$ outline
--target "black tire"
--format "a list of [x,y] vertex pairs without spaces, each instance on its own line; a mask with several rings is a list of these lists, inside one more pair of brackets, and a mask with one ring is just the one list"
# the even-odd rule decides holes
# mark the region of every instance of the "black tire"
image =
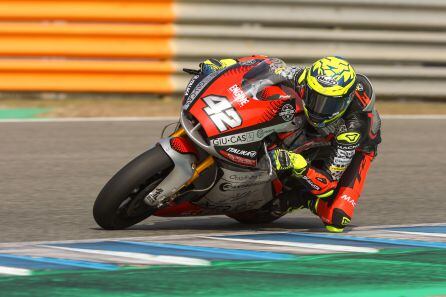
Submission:
[[172,161],[159,145],[145,152],[134,159],[114,175],[103,188],[99,194],[94,204],[93,211],[93,215],[95,220],[100,227],[109,230],[115,230],[124,229],[140,222],[150,216],[156,210],[146,205],[143,200],[146,195],[151,191],[164,179],[174,166]]

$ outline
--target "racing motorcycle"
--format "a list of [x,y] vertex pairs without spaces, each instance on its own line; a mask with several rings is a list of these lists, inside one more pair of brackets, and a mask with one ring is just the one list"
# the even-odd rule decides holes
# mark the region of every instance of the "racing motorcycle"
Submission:
[[[112,177],[99,193],[93,208],[93,214],[98,225],[105,229],[124,229],[142,221],[152,215],[166,217],[212,215],[226,215],[243,223],[269,223],[284,215],[269,211],[282,189],[282,185],[273,169],[268,151],[277,147],[293,148],[297,153],[322,144],[302,139],[305,121],[300,96],[291,88],[285,86],[283,77],[276,73],[282,66],[280,60],[251,58],[207,75],[196,70],[184,69],[190,74],[194,75],[187,86],[183,97],[181,114],[175,132],[168,137],[162,139],[152,148],[135,158]],[[288,143],[291,138],[294,144]]]

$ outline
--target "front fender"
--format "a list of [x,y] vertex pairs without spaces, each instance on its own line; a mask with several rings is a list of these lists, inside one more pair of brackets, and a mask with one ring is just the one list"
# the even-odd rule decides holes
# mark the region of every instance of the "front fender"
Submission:
[[151,192],[144,199],[145,203],[153,207],[157,207],[158,208],[163,206],[170,201],[170,198],[179,190],[183,187],[183,185],[193,177],[195,170],[195,166],[197,159],[193,152],[180,153],[172,147],[171,140],[174,138],[168,137],[160,140],[158,144],[166,153],[172,161],[174,165],[173,169],[165,179]]

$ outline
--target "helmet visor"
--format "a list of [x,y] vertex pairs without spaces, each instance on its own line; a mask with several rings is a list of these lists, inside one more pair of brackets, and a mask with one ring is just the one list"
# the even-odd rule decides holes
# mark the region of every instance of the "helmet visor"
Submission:
[[336,97],[328,96],[320,94],[309,87],[307,87],[306,94],[304,101],[306,109],[307,109],[311,116],[311,118],[318,122],[331,119],[346,109],[349,105],[351,101],[352,97],[352,93],[344,96]]

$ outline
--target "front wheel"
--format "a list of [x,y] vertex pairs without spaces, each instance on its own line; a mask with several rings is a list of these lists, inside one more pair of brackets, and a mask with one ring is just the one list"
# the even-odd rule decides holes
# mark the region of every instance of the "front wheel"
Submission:
[[145,204],[144,199],[170,172],[174,166],[172,161],[160,146],[157,145],[134,159],[114,175],[110,180],[103,188],[99,194],[94,204],[93,213],[94,218],[98,225],[103,228],[109,230],[115,230],[127,228],[142,221],[154,213],[157,210]]

